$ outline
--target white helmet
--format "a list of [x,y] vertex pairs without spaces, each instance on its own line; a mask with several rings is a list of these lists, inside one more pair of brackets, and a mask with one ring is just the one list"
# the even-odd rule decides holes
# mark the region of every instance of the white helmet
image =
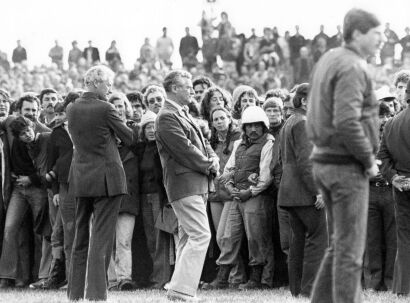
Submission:
[[243,111],[242,115],[242,119],[241,121],[242,125],[244,125],[249,123],[253,123],[262,122],[269,129],[270,123],[269,125],[269,120],[266,114],[263,109],[258,106],[249,106]]

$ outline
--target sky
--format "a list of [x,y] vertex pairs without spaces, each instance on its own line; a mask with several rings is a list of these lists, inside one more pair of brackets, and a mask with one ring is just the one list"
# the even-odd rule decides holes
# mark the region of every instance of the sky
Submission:
[[149,37],[153,45],[160,35],[163,26],[168,27],[168,35],[173,39],[175,47],[173,58],[177,66],[180,62],[178,51],[179,42],[183,35],[185,26],[191,27],[191,34],[200,39],[200,29],[198,25],[203,10],[216,17],[215,24],[219,21],[219,12],[226,11],[237,32],[249,36],[251,28],[255,28],[259,36],[264,26],[277,26],[282,35],[286,29],[293,34],[295,25],[299,24],[301,33],[306,37],[313,37],[319,30],[319,25],[324,24],[327,35],[334,35],[337,24],[342,24],[343,17],[350,8],[356,7],[366,9],[376,14],[383,24],[387,21],[401,38],[404,34],[404,28],[410,25],[410,0],[404,0],[292,0],[217,0],[211,5],[204,0],[37,0],[0,0],[3,2],[0,21],[1,35],[0,50],[7,52],[10,60],[12,52],[16,45],[16,40],[20,39],[28,54],[29,66],[50,62],[48,51],[57,39],[65,51],[65,62],[72,40],[77,40],[81,49],[85,48],[88,40],[92,40],[94,46],[98,47],[103,58],[112,40],[116,40],[126,68],[131,68],[139,54],[139,49],[145,37]]

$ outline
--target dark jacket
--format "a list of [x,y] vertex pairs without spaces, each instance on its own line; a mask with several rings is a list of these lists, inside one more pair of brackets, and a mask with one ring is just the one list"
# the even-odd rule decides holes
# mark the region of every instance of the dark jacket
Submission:
[[[0,129],[1,154],[0,156],[1,174],[1,190],[0,203],[1,201],[0,211],[4,211],[8,206],[11,195],[12,186],[11,185],[11,178],[10,157],[10,153],[7,135],[4,129]],[[4,223],[3,221],[0,223]],[[3,214],[3,212],[0,213]]]
[[212,177],[209,170],[212,163],[212,158],[217,157],[207,140],[203,138],[201,131],[197,124],[193,120],[193,118],[187,118],[184,113],[166,100],[163,107],[159,113],[156,122],[156,136],[158,149],[163,169],[164,183],[169,201],[171,202],[188,196],[206,194],[210,191],[214,190]]
[[285,122],[280,134],[280,160],[282,164],[282,176],[279,189],[278,204],[281,206],[306,206],[313,205],[316,200],[315,197],[318,193],[314,181],[312,173],[312,164],[309,158],[313,147],[312,143],[308,139],[306,133],[306,115],[304,110],[300,109],[295,109],[295,113]]
[[[154,186],[155,186],[152,190],[159,195],[159,199],[161,208],[168,204],[168,201],[163,181],[163,170],[161,164],[160,156],[159,155],[158,148],[155,148],[153,153],[151,155],[153,159],[154,167],[152,172],[154,177]],[[138,159],[141,166],[141,161],[143,161],[143,156],[148,144],[155,144],[155,142],[141,142],[137,144],[136,152],[137,150]],[[142,173],[140,170],[139,179],[139,186],[141,187],[141,183],[143,179]]]
[[317,64],[312,79],[312,85],[309,97],[307,119],[307,133],[309,138],[315,144],[312,157],[315,161],[330,163],[357,163],[362,164],[364,168],[369,168],[373,165],[379,141],[378,116],[378,104],[373,91],[371,78],[366,68],[367,63],[352,46],[344,46],[325,53]]
[[123,165],[126,178],[127,188],[128,194],[123,197],[120,208],[119,213],[128,213],[137,216],[139,213],[140,208],[139,185],[139,159],[136,154],[134,150],[122,144],[119,148],[120,157]]
[[93,63],[97,61],[100,61],[100,57],[98,48],[94,47],[88,47],[84,49],[83,53],[83,57],[87,60],[88,50],[92,51],[91,52],[91,58]]
[[73,160],[70,169],[69,180],[70,186],[73,185],[75,197],[100,197],[121,195],[127,193],[125,173],[119,153],[117,145],[117,136],[125,145],[131,145],[133,141],[133,132],[119,116],[113,105],[98,98],[96,93],[86,92],[71,105],[67,109],[68,126],[74,147]]
[[388,182],[391,182],[392,178],[395,174],[403,175],[410,178],[410,139],[409,135],[410,125],[410,108],[408,107],[393,118],[386,122],[384,129],[379,152],[378,153],[377,158],[382,161],[381,172]]
[[56,176],[57,182],[54,182],[53,191],[54,194],[58,193],[58,183],[68,183],[68,177],[72,159],[73,153],[73,145],[68,133],[64,127],[61,125],[55,128],[54,128],[50,136],[47,153],[47,172],[54,171]]

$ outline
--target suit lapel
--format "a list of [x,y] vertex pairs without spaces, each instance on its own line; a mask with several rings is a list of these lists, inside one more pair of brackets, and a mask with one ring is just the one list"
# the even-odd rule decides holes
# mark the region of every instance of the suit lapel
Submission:
[[200,139],[202,144],[204,147],[205,149],[205,140],[202,134],[202,132],[199,128],[197,124],[190,118],[188,118],[185,114],[178,111],[179,116],[181,117],[190,123],[190,124],[195,130]]

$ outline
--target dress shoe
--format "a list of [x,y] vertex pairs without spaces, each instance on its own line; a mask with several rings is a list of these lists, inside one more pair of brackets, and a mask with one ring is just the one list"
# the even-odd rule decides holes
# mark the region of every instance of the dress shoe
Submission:
[[43,289],[48,279],[44,278],[43,279],[39,279],[39,280],[35,282],[30,284],[29,287],[29,288],[34,289]]
[[170,290],[167,291],[167,299],[171,301],[193,302],[205,302],[205,300],[197,297],[198,296],[189,296],[189,295],[178,292],[175,291],[170,289]]
[[121,280],[118,285],[118,289],[121,291],[131,291],[136,289],[136,286],[134,282],[130,280]]

